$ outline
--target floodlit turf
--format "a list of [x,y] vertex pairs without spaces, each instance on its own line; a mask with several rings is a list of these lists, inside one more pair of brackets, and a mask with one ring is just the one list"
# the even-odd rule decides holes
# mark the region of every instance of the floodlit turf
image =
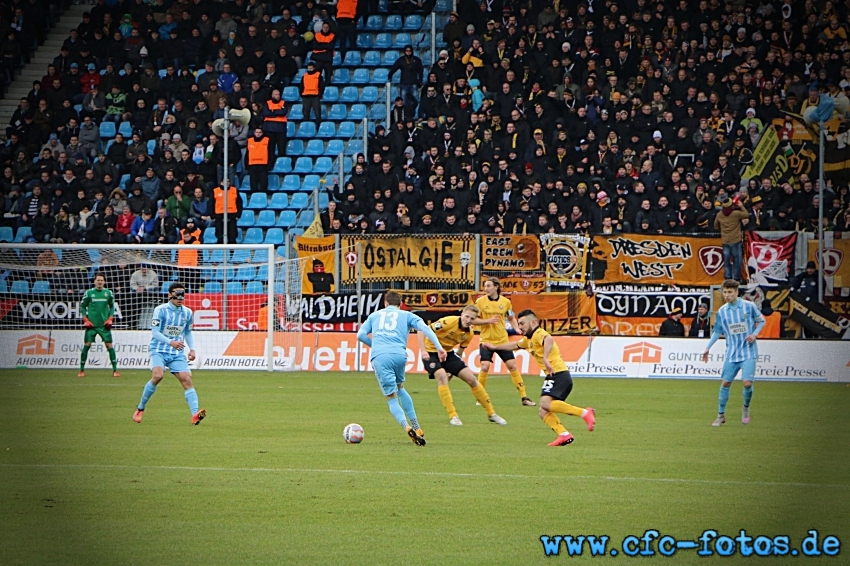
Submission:
[[[510,422],[505,428],[489,423],[464,383],[451,384],[464,427],[450,427],[432,380],[411,375],[409,385],[429,445],[417,448],[392,420],[373,377],[366,374],[223,372],[197,372],[195,383],[208,418],[194,427],[177,381],[168,376],[150,402],[141,426],[130,420],[148,373],[123,370],[121,379],[97,369],[78,379],[75,371],[20,370],[0,374],[0,564],[149,565],[191,564],[384,565],[546,564],[576,562],[576,558],[544,556],[540,535],[609,535],[608,558],[580,558],[581,563],[632,563],[638,560],[609,554],[626,536],[657,528],[664,535],[694,540],[707,528],[724,535],[788,535],[795,549],[810,528],[842,539],[841,555],[824,563],[846,563],[850,541],[850,388],[847,384],[757,382],[750,426],[740,423],[741,384],[734,384],[726,424],[717,430],[709,426],[716,413],[716,381],[577,379],[570,402],[597,407],[597,431],[588,434],[582,420],[566,416],[562,419],[577,440],[569,447],[549,448],[553,433],[538,419],[537,408],[522,407],[508,377],[491,377],[487,386],[498,412]],[[672,558],[639,559],[666,564],[742,563],[742,557],[700,560],[694,550],[681,550]],[[346,446],[342,428],[352,421],[364,425],[365,442]],[[810,558],[747,559],[764,564],[809,563]],[[529,391],[535,398],[541,380],[529,377]]]

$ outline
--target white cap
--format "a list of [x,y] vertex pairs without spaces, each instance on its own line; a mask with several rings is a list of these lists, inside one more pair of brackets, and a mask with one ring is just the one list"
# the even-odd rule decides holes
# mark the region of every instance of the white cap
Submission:
[[653,132],[653,138],[660,138],[662,137],[662,133],[658,130],[657,130]]

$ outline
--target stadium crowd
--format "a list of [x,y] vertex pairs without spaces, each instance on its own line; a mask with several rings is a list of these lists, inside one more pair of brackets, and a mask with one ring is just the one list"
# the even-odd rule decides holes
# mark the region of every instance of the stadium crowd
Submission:
[[[698,1],[594,0],[573,5],[560,1],[461,0],[441,31],[446,45],[429,69],[408,45],[389,71],[400,89],[387,127],[378,125],[347,178],[327,183],[332,198],[321,219],[326,233],[705,233],[729,230],[817,230],[817,180],[804,173],[774,185],[770,178],[740,180],[742,167],[773,120],[818,104],[821,93],[840,100],[850,88],[849,3],[825,1]],[[0,178],[6,226],[32,228],[31,242],[193,243],[206,227],[215,226],[221,242],[221,213],[226,206],[235,221],[243,205],[234,190],[224,203],[222,137],[212,130],[225,108],[250,110],[250,120],[232,122],[229,177],[250,173],[252,193],[268,191],[268,171],[286,151],[288,103],[280,99],[284,87],[297,84],[306,119],[322,123],[321,96],[333,77],[333,56],[355,49],[358,21],[378,12],[375,0],[314,1],[98,0],[65,40],[62,49],[12,117],[0,155],[5,170]],[[829,181],[824,191],[825,229],[850,230],[848,184]],[[8,61],[22,52],[15,17],[39,0],[18,0],[1,17],[12,26],[2,50]],[[101,141],[99,125],[130,123],[130,133]],[[429,3],[406,1],[389,5],[404,13],[431,11]],[[118,181],[127,173],[131,178],[125,190]]]

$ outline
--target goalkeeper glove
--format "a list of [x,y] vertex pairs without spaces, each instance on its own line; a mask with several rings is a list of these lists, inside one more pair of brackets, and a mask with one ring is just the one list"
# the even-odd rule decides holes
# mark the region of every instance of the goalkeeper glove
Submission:
[[85,327],[88,328],[93,328],[93,325],[87,316],[84,316],[83,321]]
[[113,316],[112,318],[111,316],[107,318],[104,324],[105,328],[110,330],[113,324]]

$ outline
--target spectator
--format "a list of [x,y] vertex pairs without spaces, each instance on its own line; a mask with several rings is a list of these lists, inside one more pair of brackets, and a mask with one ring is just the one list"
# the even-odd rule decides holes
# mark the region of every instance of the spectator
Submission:
[[809,301],[818,302],[818,293],[819,278],[822,282],[822,275],[818,271],[815,261],[808,261],[804,271],[792,278],[790,285],[791,289],[800,293]]
[[685,337],[685,330],[684,326],[681,322],[683,312],[680,307],[674,307],[670,312],[667,319],[660,325],[659,336],[680,337]]
[[743,204],[737,199],[728,198],[721,203],[721,213],[716,216],[714,222],[714,228],[720,231],[723,248],[724,264],[724,278],[729,279],[741,280],[742,254],[742,229],[744,224],[749,221],[749,214]]
[[709,337],[711,334],[711,326],[709,313],[707,304],[700,302],[697,309],[697,315],[692,322],[689,328],[688,337],[705,338]]

